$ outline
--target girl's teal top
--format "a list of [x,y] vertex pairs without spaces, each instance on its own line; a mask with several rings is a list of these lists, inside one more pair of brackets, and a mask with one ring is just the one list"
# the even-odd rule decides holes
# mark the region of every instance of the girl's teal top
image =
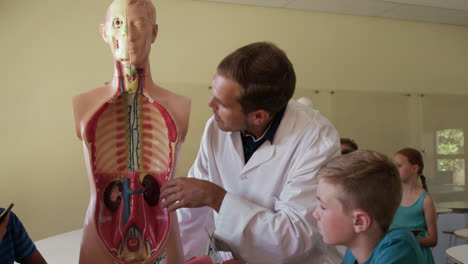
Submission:
[[[410,206],[406,207],[400,205],[397,211],[392,223],[391,230],[402,229],[417,233],[415,238],[422,238],[426,236],[427,232],[427,226],[424,214],[423,213],[423,203],[425,198],[428,194],[425,190],[420,196],[416,202]],[[425,263],[431,264],[435,263],[430,248],[422,247],[423,254],[425,258]]]

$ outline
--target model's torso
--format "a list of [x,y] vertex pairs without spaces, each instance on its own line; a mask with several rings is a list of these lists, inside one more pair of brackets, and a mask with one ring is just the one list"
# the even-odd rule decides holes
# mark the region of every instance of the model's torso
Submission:
[[[145,94],[115,94],[111,96],[107,86],[94,91],[96,97],[91,92],[74,101],[75,117],[78,132],[83,141],[91,188],[91,199],[86,219],[80,259],[85,263],[91,259],[108,259],[104,263],[164,263],[165,248],[164,244],[170,234],[171,216],[159,203],[159,187],[173,175],[179,147],[179,130],[171,114],[160,104]],[[179,115],[186,116],[186,120],[178,120],[179,123],[188,122],[188,116],[185,112]],[[187,113],[191,104],[187,103],[185,109]],[[85,254],[88,250],[94,254]],[[177,243],[168,242],[178,247]]]

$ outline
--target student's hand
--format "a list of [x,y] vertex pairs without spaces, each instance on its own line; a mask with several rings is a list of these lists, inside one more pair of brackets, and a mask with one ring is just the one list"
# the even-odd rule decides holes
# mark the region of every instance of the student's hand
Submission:
[[162,202],[163,207],[167,207],[170,213],[180,208],[194,208],[206,206],[211,207],[218,212],[220,208],[226,192],[224,189],[213,183],[205,180],[190,178],[176,178],[165,183],[161,189],[161,198],[166,199]]
[[0,242],[1,242],[5,234],[6,234],[8,222],[9,222],[10,213],[9,212],[0,224]]

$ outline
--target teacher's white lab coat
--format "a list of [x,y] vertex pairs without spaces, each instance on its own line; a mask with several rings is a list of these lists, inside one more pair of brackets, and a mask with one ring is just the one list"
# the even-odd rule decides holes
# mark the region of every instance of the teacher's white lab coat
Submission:
[[185,258],[202,255],[208,243],[208,236],[205,229],[211,232],[215,230],[215,238],[224,242],[235,258],[252,264],[261,263],[269,264],[278,263],[311,263],[315,264],[330,263],[341,263],[342,256],[333,246],[325,246],[317,229],[316,220],[311,216],[317,204],[316,195],[317,181],[315,174],[324,162],[340,154],[339,136],[335,128],[317,111],[291,100],[288,105],[276,133],[272,144],[268,140],[256,150],[250,160],[245,165],[240,132],[226,132],[219,130],[212,116],[207,123],[197,158],[189,173],[188,177],[203,179],[211,181],[225,189],[227,193],[222,203],[219,213],[208,207],[191,209],[185,208],[177,210],[179,221]]

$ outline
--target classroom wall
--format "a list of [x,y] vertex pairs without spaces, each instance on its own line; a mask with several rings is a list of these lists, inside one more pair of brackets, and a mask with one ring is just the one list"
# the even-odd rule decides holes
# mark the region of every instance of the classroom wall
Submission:
[[[264,40],[272,41],[285,50],[294,64],[298,80],[297,89],[398,92],[428,92],[456,94],[467,94],[468,73],[468,27],[453,26],[365,17],[213,3],[188,0],[153,0],[157,8],[159,33],[151,55],[151,67],[154,80],[164,87],[192,98],[192,108],[189,134],[182,148],[177,175],[185,175],[196,155],[204,125],[210,114],[207,103],[211,93],[208,89],[217,64],[228,53],[247,43]],[[0,206],[5,207],[11,202],[15,203],[14,211],[19,215],[34,240],[77,229],[82,226],[89,199],[89,184],[85,169],[81,142],[76,138],[71,105],[72,96],[100,86],[112,78],[113,61],[110,51],[99,35],[99,24],[104,22],[106,8],[111,1],[81,0],[51,0],[33,1],[1,0],[0,5],[0,75],[2,82],[2,100],[0,111],[2,146],[0,152],[0,166],[2,173],[0,187]]]

